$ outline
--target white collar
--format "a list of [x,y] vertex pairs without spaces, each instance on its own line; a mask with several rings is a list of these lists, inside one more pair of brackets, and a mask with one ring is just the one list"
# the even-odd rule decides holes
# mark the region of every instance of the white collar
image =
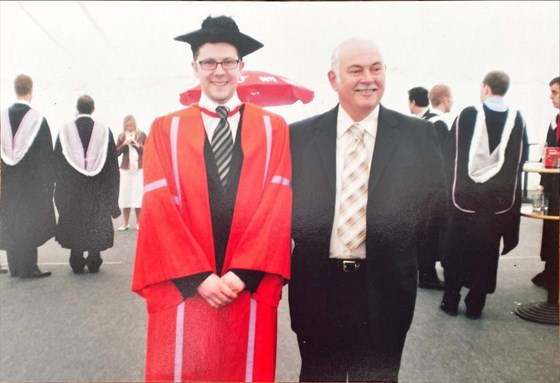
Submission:
[[[201,96],[198,105],[201,107],[210,111],[215,111],[218,106],[221,105],[213,101],[207,96],[202,91]],[[233,97],[228,100],[223,106],[228,107],[230,111],[233,110],[242,104],[237,94],[238,93],[234,93]]]
[[353,125],[357,123],[364,128],[365,132],[369,133],[370,135],[375,136],[375,132],[377,127],[379,111],[379,105],[373,110],[363,119],[360,121],[354,121],[343,108],[339,105],[338,111],[337,122],[337,138],[339,138]]
[[434,109],[430,109],[430,112],[434,114],[439,116],[443,116],[444,114],[445,113],[440,110],[436,108],[432,108]]
[[499,96],[493,96],[488,98],[482,103],[491,110],[497,112],[504,112],[508,110],[508,109],[507,105],[505,105],[503,97]]

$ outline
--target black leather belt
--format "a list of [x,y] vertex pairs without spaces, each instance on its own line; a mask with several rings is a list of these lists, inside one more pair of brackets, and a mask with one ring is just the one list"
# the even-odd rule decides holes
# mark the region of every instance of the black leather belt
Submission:
[[357,272],[361,269],[363,269],[365,265],[365,261],[356,259],[354,260],[332,259],[331,258],[331,262],[335,265],[337,269],[347,273],[356,272]]

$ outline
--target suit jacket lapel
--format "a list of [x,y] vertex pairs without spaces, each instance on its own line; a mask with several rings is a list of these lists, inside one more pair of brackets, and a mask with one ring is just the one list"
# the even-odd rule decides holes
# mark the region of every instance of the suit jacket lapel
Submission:
[[398,129],[398,125],[397,122],[389,112],[381,104],[378,119],[378,126],[374,150],[371,167],[369,184],[368,188],[370,192],[374,190],[380,179],[391,157],[391,155],[398,141],[401,134],[401,129]]
[[325,114],[317,123],[320,127],[314,138],[314,145],[323,166],[323,168],[333,192],[336,192],[336,137],[337,131],[336,127],[337,123],[337,118],[338,104],[336,107]]
[[[389,161],[401,134],[398,124],[390,112],[381,105],[380,106],[377,135],[371,167],[370,176],[369,190],[373,190],[379,181]],[[338,106],[337,106],[325,114],[322,118],[317,121],[319,128],[313,140],[314,146],[320,160],[333,192],[336,191],[336,131]]]

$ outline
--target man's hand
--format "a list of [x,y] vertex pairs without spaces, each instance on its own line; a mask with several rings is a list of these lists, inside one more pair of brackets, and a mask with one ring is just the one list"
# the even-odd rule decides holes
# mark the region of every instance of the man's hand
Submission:
[[230,303],[237,298],[237,294],[219,277],[215,274],[211,274],[198,286],[197,290],[198,294],[206,300],[209,305],[215,308],[220,308]]
[[221,279],[231,290],[237,294],[241,292],[246,288],[245,284],[234,272],[230,271],[229,271],[221,277]]

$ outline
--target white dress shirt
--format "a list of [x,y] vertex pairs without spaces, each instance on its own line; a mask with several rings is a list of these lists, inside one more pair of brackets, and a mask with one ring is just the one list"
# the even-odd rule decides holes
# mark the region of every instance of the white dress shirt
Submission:
[[[202,112],[202,119],[208,139],[211,142],[215,130],[219,122],[220,118]],[[228,120],[232,134],[233,141],[235,142],[239,123],[241,116],[240,112],[238,110],[236,113],[228,117]],[[212,112],[216,113],[216,109],[220,104],[215,103],[203,93],[201,93],[201,97],[198,105],[202,108],[206,109]],[[242,103],[235,92],[234,96],[223,105],[227,107],[232,111],[242,104]]]
[[341,201],[342,183],[344,164],[346,153],[351,143],[352,137],[348,130],[352,125],[357,124],[364,128],[365,132],[364,137],[364,143],[368,152],[368,162],[370,165],[367,171],[370,171],[378,125],[379,105],[367,116],[361,121],[357,122],[353,121],[340,105],[338,109],[337,128],[336,153],[336,187],[335,212],[330,244],[330,258],[345,259],[365,259],[366,253],[366,249],[365,242],[360,245],[352,252],[340,241],[337,234],[339,210]]

